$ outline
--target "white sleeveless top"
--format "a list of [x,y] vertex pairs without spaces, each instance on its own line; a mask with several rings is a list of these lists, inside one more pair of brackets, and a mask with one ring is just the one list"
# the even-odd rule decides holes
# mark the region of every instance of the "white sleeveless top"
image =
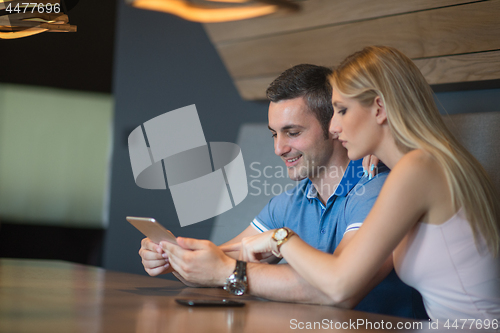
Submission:
[[403,239],[394,252],[394,265],[397,273],[402,281],[418,290],[422,295],[427,313],[432,320],[441,319],[500,319],[500,258],[494,258],[488,250],[484,241],[477,248],[471,229],[462,208],[457,213],[444,223],[440,225],[433,225],[425,223],[417,223],[410,233]]

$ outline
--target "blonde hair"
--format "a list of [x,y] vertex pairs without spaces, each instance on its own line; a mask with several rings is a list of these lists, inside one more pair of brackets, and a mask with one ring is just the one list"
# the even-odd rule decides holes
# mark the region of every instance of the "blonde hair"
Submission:
[[344,60],[331,76],[331,85],[346,97],[353,98],[365,106],[371,105],[378,95],[385,105],[389,127],[399,148],[404,152],[416,149],[422,149],[430,153],[443,167],[451,195],[453,207],[455,211],[463,207],[477,243],[478,245],[478,232],[483,236],[490,251],[496,256],[500,251],[500,198],[482,165],[456,140],[443,121],[434,102],[432,90],[415,64],[406,56],[394,48],[381,46],[371,46],[353,54]]

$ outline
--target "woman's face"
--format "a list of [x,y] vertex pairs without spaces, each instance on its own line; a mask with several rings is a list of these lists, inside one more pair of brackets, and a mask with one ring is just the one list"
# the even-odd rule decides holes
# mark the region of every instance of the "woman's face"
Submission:
[[379,138],[378,126],[375,118],[376,104],[374,103],[369,107],[362,106],[357,100],[343,96],[333,88],[332,97],[332,101],[334,109],[334,115],[330,124],[329,131],[333,134],[337,133],[339,141],[341,141],[343,146],[348,150],[348,155],[349,159],[354,160],[360,159],[367,155],[374,153],[376,143]]

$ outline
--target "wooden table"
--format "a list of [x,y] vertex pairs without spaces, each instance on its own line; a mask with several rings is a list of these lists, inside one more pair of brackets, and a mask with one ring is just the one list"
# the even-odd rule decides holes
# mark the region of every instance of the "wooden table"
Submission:
[[[376,326],[387,328],[389,324],[395,328],[401,318],[377,315],[325,306],[272,302],[266,301],[250,296],[236,297],[218,288],[188,288],[179,282],[131,274],[109,271],[99,268],[58,261],[0,259],[0,333],[27,332],[65,332],[137,332],[155,333],[160,332],[218,332],[254,332],[315,331],[305,328],[317,321],[316,328],[320,331],[333,331],[337,327],[351,325],[350,330],[360,332],[372,331],[381,332]],[[247,303],[243,308],[191,308],[179,305],[175,302],[175,298],[194,299],[236,299]],[[442,330],[428,330],[428,321],[423,323],[404,321],[408,328],[418,323],[425,330],[437,332]],[[373,329],[361,324],[362,320],[371,322]],[[391,329],[391,332],[412,330]],[[360,326],[355,327],[351,324],[360,322]]]

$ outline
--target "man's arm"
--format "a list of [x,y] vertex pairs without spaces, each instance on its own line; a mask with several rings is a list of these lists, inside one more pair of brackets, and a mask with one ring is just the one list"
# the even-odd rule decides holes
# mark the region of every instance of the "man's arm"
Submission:
[[[227,256],[211,242],[201,240],[181,238],[177,241],[184,248],[164,242],[161,243],[165,252],[169,255],[172,265],[176,270],[176,276],[180,275],[179,279],[189,286],[204,286],[221,287],[234,270],[236,261]],[[249,293],[256,296],[278,301],[324,304],[328,304],[328,297],[299,276],[288,264],[274,265],[259,263],[247,263],[247,272],[249,287]]]
[[[288,264],[276,265],[271,265],[259,263],[248,263],[247,272],[250,294],[256,296],[278,301],[336,305],[337,307],[353,308],[365,297],[372,288],[385,278],[392,268],[392,256],[386,262],[373,279],[358,293],[349,299],[339,304],[333,304],[332,300],[325,294],[311,285],[304,279]],[[215,287],[223,286],[227,277],[231,274],[235,266],[235,260],[226,256],[220,249],[211,242],[179,237],[178,242],[182,247],[165,242],[160,243],[164,250],[169,256],[171,265],[185,280],[195,284]],[[342,251],[356,232],[354,231],[346,234],[335,252]]]
[[322,304],[330,304],[328,296],[312,286],[298,274],[290,265],[286,264],[272,265],[256,263],[247,263],[248,290],[250,294],[255,296],[277,301]]
[[[156,276],[173,272],[173,270],[170,266],[166,255],[160,246],[154,243],[148,238],[144,238],[141,242],[141,247],[139,251],[145,271],[151,276]],[[250,225],[240,234],[231,240],[221,245],[225,245],[239,243],[243,238],[253,236],[259,233],[255,228]],[[239,255],[239,250],[235,251],[229,252],[225,254],[234,259],[238,259]],[[186,284],[186,281],[179,278],[179,274],[173,274],[184,283]]]
[[[390,256],[372,280],[361,290],[357,294],[343,302],[335,305],[332,300],[324,293],[310,284],[304,279],[288,264],[276,265],[267,265],[256,263],[248,263],[247,268],[247,272],[249,284],[249,291],[252,295],[277,301],[309,303],[333,305],[344,308],[352,309],[377,285],[389,274],[393,267],[392,256]],[[345,234],[335,253],[340,254],[350,241],[357,231],[352,231]]]
[[[222,246],[241,242],[242,239],[246,237],[250,237],[259,234],[259,232],[251,225],[249,225],[245,230],[235,237],[221,245]],[[227,253],[225,254],[234,259],[238,259],[239,255],[239,251],[237,250],[238,251],[225,252]]]
[[[231,240],[219,246],[222,247],[227,246],[227,245],[239,243],[241,242],[243,238],[247,238],[256,235],[260,234],[260,232],[255,228],[251,225],[248,227],[241,233],[237,236]],[[270,263],[274,264],[279,262],[282,258],[278,258],[273,255],[272,255],[267,256],[260,259],[261,263]],[[238,259],[239,257],[239,250],[235,250],[237,251],[231,251],[225,252],[226,255],[234,259]]]

